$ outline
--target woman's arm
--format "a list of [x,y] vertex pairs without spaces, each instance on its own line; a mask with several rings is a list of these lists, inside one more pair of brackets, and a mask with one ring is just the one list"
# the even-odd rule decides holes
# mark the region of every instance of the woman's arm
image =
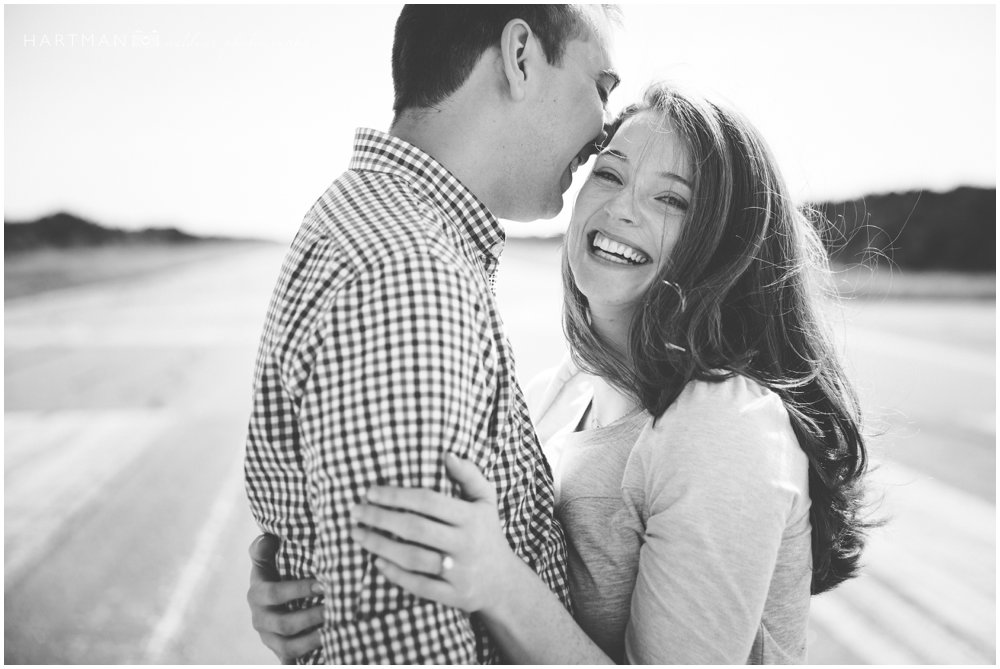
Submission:
[[[639,438],[623,483],[631,494],[640,495],[646,515],[643,541],[625,641],[628,661],[637,664],[730,664],[747,662],[761,626],[763,613],[768,602],[774,607],[767,633],[778,633],[770,653],[790,651],[789,662],[801,662],[805,655],[781,629],[802,629],[807,618],[811,570],[808,512],[808,463],[797,442],[779,398],[739,377],[717,384],[693,383],[656,425]],[[778,558],[786,539],[784,563],[778,573]]]
[[572,617],[530,567],[512,552],[500,529],[494,488],[472,463],[447,455],[444,464],[450,476],[462,486],[466,502],[427,490],[400,488],[371,488],[367,503],[354,508],[354,520],[358,523],[352,537],[377,558],[375,563],[385,577],[416,595],[479,615],[510,662],[541,664],[599,664],[613,663],[576,624]]

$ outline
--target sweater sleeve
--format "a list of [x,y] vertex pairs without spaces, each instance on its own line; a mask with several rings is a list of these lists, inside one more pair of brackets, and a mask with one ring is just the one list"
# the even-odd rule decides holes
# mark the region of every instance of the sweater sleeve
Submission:
[[785,529],[791,516],[801,510],[806,459],[796,440],[783,405],[777,396],[746,378],[736,377],[720,383],[693,382],[655,425],[641,435],[626,471],[626,492],[636,498],[644,521],[644,534],[626,638],[626,652],[629,662],[655,664],[745,664],[758,631]]

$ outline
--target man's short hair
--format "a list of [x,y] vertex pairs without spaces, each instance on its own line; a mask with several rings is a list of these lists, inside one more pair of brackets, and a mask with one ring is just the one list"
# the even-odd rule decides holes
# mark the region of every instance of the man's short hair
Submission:
[[513,19],[520,18],[526,22],[540,42],[548,62],[554,65],[560,64],[568,42],[583,35],[589,24],[581,8],[573,5],[405,5],[397,21],[392,54],[392,72],[395,94],[393,110],[398,114],[407,109],[432,107],[451,95],[464,83],[484,52],[489,48],[498,44],[504,26]]

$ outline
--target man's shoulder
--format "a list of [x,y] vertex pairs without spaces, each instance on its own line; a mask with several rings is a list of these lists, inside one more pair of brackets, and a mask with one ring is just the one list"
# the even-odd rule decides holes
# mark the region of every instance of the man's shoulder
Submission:
[[444,213],[430,204],[403,178],[389,173],[348,170],[335,180],[310,209],[303,224],[314,238],[327,238],[330,250],[335,251],[343,262],[349,262],[359,271],[384,264],[387,259],[398,254],[428,254],[447,257],[458,248],[445,233]]
[[[353,286],[377,285],[382,290],[416,290],[450,286],[471,301],[480,277],[455,238],[448,234],[442,213],[422,200],[404,179],[385,173],[349,170],[336,179],[307,212],[284,260],[269,314],[276,325],[274,330],[286,333],[310,331],[336,300]],[[412,279],[406,283],[400,277]],[[386,277],[397,277],[387,282]]]
[[293,323],[295,330],[308,329],[343,295],[347,295],[353,287],[378,286],[380,292],[444,290],[450,286],[470,301],[486,284],[442,219],[444,214],[422,200],[405,181],[389,174],[349,170],[331,184],[306,214],[283,263],[270,310],[283,325],[280,331],[287,332]]

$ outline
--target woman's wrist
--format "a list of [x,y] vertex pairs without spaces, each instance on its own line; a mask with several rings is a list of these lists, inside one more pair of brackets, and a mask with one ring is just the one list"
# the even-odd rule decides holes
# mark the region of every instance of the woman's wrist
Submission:
[[477,614],[501,649],[506,662],[513,664],[614,664],[611,660],[580,628],[558,598],[540,578],[531,567],[511,552],[502,569],[502,575],[497,580],[496,595],[487,606],[480,609]]
[[499,565],[498,571],[494,579],[494,592],[487,603],[478,612],[485,622],[502,623],[511,621],[522,609],[526,593],[536,582],[540,582],[536,573],[512,551],[508,550]]

